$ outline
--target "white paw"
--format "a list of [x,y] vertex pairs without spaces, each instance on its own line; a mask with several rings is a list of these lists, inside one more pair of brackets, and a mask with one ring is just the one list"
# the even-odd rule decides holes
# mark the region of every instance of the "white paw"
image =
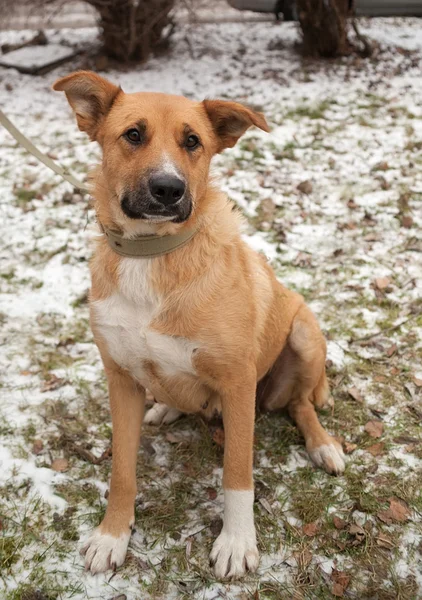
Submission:
[[102,534],[98,527],[86,541],[80,552],[85,556],[85,569],[94,575],[109,570],[114,570],[123,564],[125,558],[130,537],[130,532],[122,534],[117,538],[106,534]]
[[325,444],[308,451],[311,459],[315,465],[323,468],[328,474],[339,475],[343,473],[345,468],[344,454],[340,444],[336,443]]
[[227,533],[224,528],[214,543],[210,556],[210,562],[214,567],[214,571],[217,578],[222,579],[227,578],[236,579],[243,576],[248,571],[253,572],[257,569],[259,562],[259,555],[256,543],[256,539],[255,530],[246,535],[240,532],[236,535]]
[[183,413],[177,409],[169,407],[167,405],[159,403],[155,403],[146,413],[144,419],[144,423],[150,425],[170,424],[176,421]]

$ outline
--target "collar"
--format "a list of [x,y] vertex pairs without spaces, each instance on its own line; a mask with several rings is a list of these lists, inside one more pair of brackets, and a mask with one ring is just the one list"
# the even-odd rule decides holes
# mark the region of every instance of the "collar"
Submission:
[[147,235],[141,236],[131,239],[124,238],[120,233],[105,227],[100,224],[100,227],[106,237],[109,247],[118,254],[125,257],[144,258],[152,258],[162,256],[170,253],[186,245],[197,232],[196,228],[172,235]]

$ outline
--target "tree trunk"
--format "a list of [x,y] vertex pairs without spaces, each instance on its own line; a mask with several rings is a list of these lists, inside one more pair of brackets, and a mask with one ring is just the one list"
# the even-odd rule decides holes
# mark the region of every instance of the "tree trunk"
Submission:
[[303,36],[304,53],[312,56],[331,57],[347,53],[350,48],[347,35],[348,21],[353,5],[352,0],[297,0],[298,14]]
[[107,55],[122,62],[133,61],[145,61],[151,52],[159,48],[166,40],[166,28],[171,29],[172,24],[169,14],[175,4],[175,0],[129,0],[88,0],[91,5],[95,7],[99,14],[99,24],[102,30],[103,49]]

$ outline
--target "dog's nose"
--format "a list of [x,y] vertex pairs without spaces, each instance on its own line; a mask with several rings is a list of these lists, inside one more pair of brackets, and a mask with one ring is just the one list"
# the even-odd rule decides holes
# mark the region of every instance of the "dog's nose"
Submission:
[[176,203],[183,197],[185,190],[185,183],[176,176],[164,174],[165,175],[156,175],[151,178],[149,184],[150,191],[155,200],[164,205],[171,205]]

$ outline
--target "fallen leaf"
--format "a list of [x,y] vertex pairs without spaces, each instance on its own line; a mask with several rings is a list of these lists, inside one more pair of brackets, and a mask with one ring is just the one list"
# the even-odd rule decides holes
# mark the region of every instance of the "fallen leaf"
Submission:
[[418,387],[422,387],[422,379],[418,378],[415,376],[414,375],[413,380],[414,384]]
[[333,596],[337,597],[341,597],[344,595],[344,591],[345,591],[342,585],[336,582],[335,582],[332,587],[332,589],[331,591]]
[[382,454],[383,454],[385,446],[384,442],[380,442],[367,447],[366,450],[373,456],[378,456]]
[[308,537],[313,537],[317,534],[318,528],[318,526],[316,522],[312,522],[312,523],[305,524],[302,528],[303,533]]
[[389,169],[389,166],[387,162],[386,161],[382,161],[377,163],[372,167],[372,171],[385,171]]
[[52,373],[48,375],[48,376],[41,387],[41,392],[44,393],[48,391],[53,391],[61,387],[66,383],[64,379],[58,377],[54,374]]
[[399,522],[404,522],[410,518],[410,510],[406,502],[400,499],[394,498],[390,498],[390,507],[386,510],[377,512],[377,517],[382,521],[387,524],[392,524],[394,521]]
[[259,216],[261,221],[273,221],[276,209],[276,205],[271,198],[264,198],[261,202],[257,210]]
[[361,394],[357,388],[356,387],[352,387],[347,390],[347,391],[350,396],[356,401],[360,403],[363,403],[363,398]]
[[41,453],[44,447],[42,440],[38,439],[37,439],[33,441],[32,453],[37,455]]
[[390,501],[390,509],[392,517],[395,521],[402,522],[406,521],[410,517],[411,513],[407,503],[403,500],[394,497],[389,499]]
[[217,491],[212,487],[206,487],[205,492],[206,490],[209,500],[215,500],[217,497]]
[[350,454],[354,452],[357,448],[357,444],[352,443],[348,442],[345,442],[343,445],[344,452],[347,454]]
[[212,437],[214,442],[220,447],[224,447],[224,443],[225,439],[224,430],[221,428],[216,428],[214,432]]
[[210,526],[210,530],[213,536],[215,537],[219,535],[221,531],[223,526],[223,522],[221,518],[217,517],[211,521]]
[[389,286],[391,281],[390,282],[390,278],[386,277],[382,277],[380,278],[376,278],[374,283],[375,283],[376,288],[380,290],[383,290]]
[[409,215],[403,215],[401,219],[401,223],[402,227],[409,229],[413,226],[413,218]]
[[68,470],[69,468],[69,464],[67,459],[63,458],[59,458],[54,460],[51,464],[50,468],[55,471],[60,472],[64,472]]
[[364,540],[366,536],[366,533],[364,529],[358,525],[354,524],[350,525],[348,532],[354,538],[352,542],[351,543],[352,546],[356,546],[361,544]]
[[381,421],[371,420],[373,421],[369,421],[365,426],[364,429],[370,436],[374,438],[380,438],[383,432],[383,424]]
[[377,536],[376,541],[377,545],[379,546],[390,550],[394,548],[394,542],[386,535],[381,533]]
[[349,533],[352,535],[358,536],[362,535],[365,536],[365,532],[363,528],[360,526],[356,524],[351,524],[349,528]]
[[305,194],[309,194],[312,193],[313,189],[313,186],[310,180],[306,180],[304,181],[303,181],[297,185],[297,189],[301,192]]
[[347,522],[343,519],[339,517],[335,516],[333,518],[333,523],[336,529],[341,530],[345,529],[346,525],[347,527]]
[[387,350],[386,353],[388,357],[391,357],[397,350],[397,346],[396,344],[392,344]]
[[259,499],[259,502],[264,509],[270,514],[272,515],[273,513],[273,511],[267,499],[262,497],[262,498]]
[[165,438],[166,436],[166,440],[173,444],[176,444],[182,441],[181,438],[175,435],[171,432],[167,432]]
[[348,586],[350,581],[350,577],[346,572],[342,571],[338,571],[337,569],[333,569],[331,574],[331,578],[334,583],[341,587],[343,591],[342,595]]

